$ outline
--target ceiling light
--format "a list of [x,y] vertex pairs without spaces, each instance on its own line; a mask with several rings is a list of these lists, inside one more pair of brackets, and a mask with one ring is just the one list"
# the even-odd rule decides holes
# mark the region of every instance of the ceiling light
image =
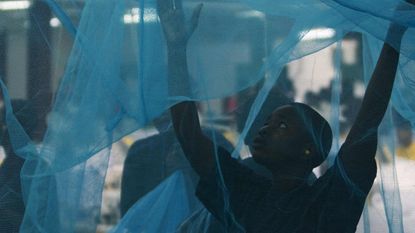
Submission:
[[13,10],[24,10],[29,8],[31,4],[31,2],[29,1],[0,1],[0,10],[6,11]]
[[[136,24],[140,23],[141,17],[141,10],[138,8],[132,8],[128,13],[123,16],[123,20],[125,24]],[[150,23],[157,22],[158,18],[157,12],[155,8],[148,8],[144,9],[144,14],[143,18],[145,23]]]
[[61,23],[59,19],[55,17],[54,17],[52,18],[51,18],[49,22],[50,26],[55,28],[61,26]]
[[306,33],[302,39],[303,41],[307,41],[323,39],[328,39],[332,38],[336,35],[336,31],[330,28],[315,28],[317,29],[313,29],[307,32]]

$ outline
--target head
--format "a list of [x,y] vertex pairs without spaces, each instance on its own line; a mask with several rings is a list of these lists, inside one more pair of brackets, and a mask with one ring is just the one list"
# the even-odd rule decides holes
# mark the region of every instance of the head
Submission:
[[400,146],[405,148],[410,146],[412,143],[412,139],[413,135],[411,122],[403,117],[397,110],[393,108],[392,111],[392,118],[394,122],[394,124],[396,128],[396,134],[398,142]]
[[[20,124],[24,130],[29,136],[33,133],[36,128],[37,124],[36,117],[36,113],[33,107],[30,102],[25,100],[19,99],[15,99],[11,101],[14,114],[17,120]],[[11,153],[11,142],[9,136],[7,124],[5,114],[5,110],[4,105],[0,111],[1,113],[1,125],[2,129],[1,136],[1,145],[3,146],[7,153]]]
[[321,164],[327,156],[330,150],[332,142],[332,134],[331,129],[328,123],[322,116],[309,106],[301,103],[292,103],[280,107],[274,110],[264,125],[261,129],[251,145],[251,150],[254,160],[273,171],[282,167],[294,167],[301,168],[305,173],[310,172],[315,167]]
[[171,118],[169,113],[168,111],[163,113],[162,114],[154,119],[153,120],[153,124],[156,129],[161,133],[166,131],[169,130],[172,125],[171,122]]

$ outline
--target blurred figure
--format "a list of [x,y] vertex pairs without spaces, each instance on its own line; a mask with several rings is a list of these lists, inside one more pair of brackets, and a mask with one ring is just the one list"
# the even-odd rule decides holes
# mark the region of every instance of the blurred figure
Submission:
[[414,160],[415,160],[415,144],[413,141],[413,133],[411,123],[397,112],[394,108],[392,112],[392,113],[394,124],[395,124],[397,141],[397,147],[396,152],[398,156],[409,159]]
[[[6,158],[0,166],[0,232],[10,233],[19,232],[19,227],[23,217],[25,208],[22,197],[20,175],[21,169],[24,163],[24,159],[15,154],[13,150],[4,116],[6,111],[2,108],[1,135],[1,144],[5,152]],[[37,125],[34,110],[28,101],[22,100],[12,100],[13,111],[17,119],[27,134],[30,135],[35,129]]]
[[[121,216],[124,216],[130,207],[134,205],[138,200],[152,190],[164,180],[178,170],[182,170],[187,180],[189,195],[192,196],[197,182],[197,176],[184,156],[183,152],[172,128],[170,116],[168,113],[165,113],[154,120],[153,123],[159,133],[158,134],[135,142],[128,151],[124,164],[121,188]],[[230,151],[233,151],[233,146],[221,133],[214,131],[216,141]],[[212,129],[204,129],[205,134],[209,137],[212,133]],[[194,207],[197,203],[190,203]]]

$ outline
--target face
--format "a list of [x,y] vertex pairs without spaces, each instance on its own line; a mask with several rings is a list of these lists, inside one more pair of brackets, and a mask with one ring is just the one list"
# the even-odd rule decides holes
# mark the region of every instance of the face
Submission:
[[401,146],[405,147],[409,147],[411,145],[412,141],[412,132],[411,128],[402,129],[398,129],[397,133],[398,139],[399,142]]
[[290,105],[285,105],[275,110],[268,119],[255,138],[251,146],[251,150],[254,160],[264,165],[292,161],[298,161],[299,155],[303,152],[305,148],[304,146],[306,142],[306,129],[302,119],[296,108]]

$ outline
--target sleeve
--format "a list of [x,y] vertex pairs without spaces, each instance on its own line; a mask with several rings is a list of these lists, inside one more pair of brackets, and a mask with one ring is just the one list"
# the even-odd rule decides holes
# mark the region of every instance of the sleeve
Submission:
[[342,147],[336,160],[335,168],[337,169],[340,176],[339,178],[343,179],[346,183],[354,189],[362,192],[367,195],[371,188],[377,172],[375,157],[377,148],[377,135],[375,134],[351,145],[346,143]]
[[236,224],[234,220],[239,224],[243,226],[249,218],[249,215],[254,212],[255,207],[264,196],[267,191],[271,186],[271,181],[255,173],[250,169],[241,164],[235,159],[231,158],[230,154],[224,148],[218,148],[218,169],[214,169],[206,177],[201,177],[196,191],[198,198],[211,213],[228,228],[232,228]]
[[21,165],[22,167],[24,160],[14,155],[9,155],[6,159],[0,168],[0,232],[18,232],[20,224],[24,215],[24,204],[23,199],[21,194],[20,173]]
[[364,207],[365,201],[376,175],[376,164],[368,164],[367,170],[358,171],[352,170],[345,171],[341,159],[339,156],[336,160],[334,165],[328,170],[324,176],[319,179],[321,189],[319,193],[323,198],[320,203],[322,210],[320,214],[318,227],[321,232],[355,232],[358,223]]

